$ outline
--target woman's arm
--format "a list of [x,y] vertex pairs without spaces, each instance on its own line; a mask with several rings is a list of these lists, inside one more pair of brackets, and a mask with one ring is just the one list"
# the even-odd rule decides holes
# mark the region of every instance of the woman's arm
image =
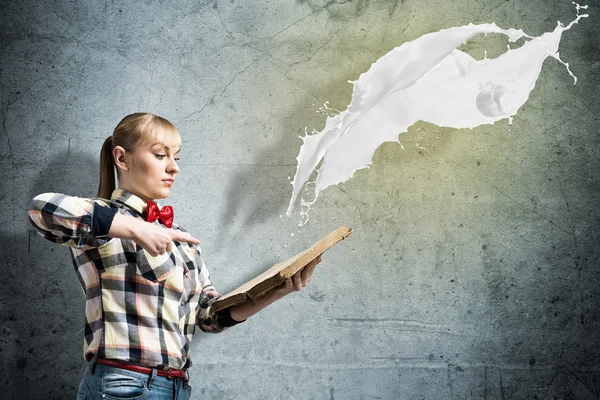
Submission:
[[32,199],[28,212],[29,222],[36,232],[51,242],[67,246],[83,249],[97,247],[109,240],[107,234],[112,220],[117,211],[106,204],[101,204],[101,200],[95,201],[91,199],[65,195],[58,193],[42,193]]
[[274,302],[293,292],[299,291],[309,282],[316,265],[322,260],[320,255],[314,260],[308,264],[301,270],[296,273],[292,278],[287,279],[284,285],[280,288],[271,292],[257,300],[254,304],[247,302],[230,307],[230,316],[235,321],[242,321],[255,314]]
[[173,240],[196,244],[200,242],[187,233],[161,227],[155,224],[145,222],[141,219],[123,213],[100,200],[70,196],[58,193],[42,193],[33,198],[29,206],[28,215],[30,224],[41,236],[54,243],[77,248],[85,249],[98,247],[113,238],[132,239],[152,256],[158,256],[170,251]]
[[193,244],[200,244],[199,240],[193,237],[188,233],[162,227],[156,224],[147,222],[142,219],[123,214],[116,214],[108,232],[108,236],[118,238],[133,240],[144,249],[153,257],[159,256],[171,251],[172,247],[173,241],[186,242]]
[[307,284],[311,277],[315,267],[321,260],[321,256],[318,257],[298,272],[291,278],[287,280],[283,286],[260,298],[253,304],[249,302],[244,303],[213,313],[211,309],[211,303],[223,296],[216,291],[210,280],[207,268],[201,256],[197,253],[197,261],[200,269],[199,274],[203,289],[200,298],[196,316],[196,325],[203,331],[209,333],[219,333],[224,331],[230,327],[244,321],[249,317],[255,314],[277,300],[278,300],[290,293],[301,290]]

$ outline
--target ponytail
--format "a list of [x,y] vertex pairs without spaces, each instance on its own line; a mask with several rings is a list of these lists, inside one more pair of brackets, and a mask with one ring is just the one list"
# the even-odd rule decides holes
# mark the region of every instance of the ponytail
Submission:
[[106,199],[110,199],[111,196],[116,187],[115,177],[114,160],[112,153],[113,145],[112,135],[105,140],[101,150],[100,159],[100,179],[97,197]]

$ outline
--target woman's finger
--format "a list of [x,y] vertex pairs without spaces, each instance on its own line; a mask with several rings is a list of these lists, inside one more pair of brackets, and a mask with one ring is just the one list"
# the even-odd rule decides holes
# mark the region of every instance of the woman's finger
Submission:
[[303,279],[305,280],[310,279],[315,269],[317,264],[321,261],[321,257],[320,255],[312,261],[305,267],[304,267],[302,271],[303,273]]
[[313,263],[312,268],[313,271],[315,269],[317,264],[320,263],[321,259],[320,261],[320,257],[318,258],[317,258],[315,263]]
[[321,255],[320,255],[314,259],[309,265],[314,268],[317,264],[321,262]]
[[294,287],[297,291],[301,290],[303,286],[303,282],[301,274],[301,271],[299,271],[293,276],[294,282]]
[[200,242],[199,240],[191,236],[191,234],[186,232],[180,232],[176,231],[171,228],[169,231],[173,240],[195,244],[199,244]]
[[285,289],[288,291],[292,291],[293,287],[293,285],[292,278],[287,278],[285,282]]
[[314,265],[309,265],[307,266],[301,270],[302,275],[302,279],[305,283],[311,277],[314,270]]

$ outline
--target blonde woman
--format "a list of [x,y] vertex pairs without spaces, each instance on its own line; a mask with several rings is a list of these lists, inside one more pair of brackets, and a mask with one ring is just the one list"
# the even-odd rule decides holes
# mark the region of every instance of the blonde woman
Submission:
[[[289,279],[280,289],[252,304],[244,303],[220,313],[211,312],[211,303],[221,296],[213,286],[200,252],[199,241],[174,221],[174,214],[170,206],[161,207],[155,200],[168,198],[179,171],[178,162],[182,141],[176,128],[164,118],[148,113],[134,113],[123,118],[102,146],[100,157],[100,182],[97,198],[82,198],[56,193],[43,193],[33,199],[28,212],[31,225],[46,239],[70,248],[74,266],[85,297],[84,358],[89,362],[79,387],[77,399],[191,399],[188,370],[191,366],[190,345],[196,325],[204,332],[218,333],[245,320],[273,302],[304,287],[309,280],[320,257]],[[115,167],[119,185],[115,185]]]

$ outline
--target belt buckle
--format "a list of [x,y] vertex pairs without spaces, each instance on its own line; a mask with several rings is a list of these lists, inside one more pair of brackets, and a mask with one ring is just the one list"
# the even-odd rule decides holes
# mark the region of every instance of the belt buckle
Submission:
[[171,373],[173,369],[171,368],[169,368],[167,372],[167,376],[169,379],[173,379],[173,376],[172,378]]

